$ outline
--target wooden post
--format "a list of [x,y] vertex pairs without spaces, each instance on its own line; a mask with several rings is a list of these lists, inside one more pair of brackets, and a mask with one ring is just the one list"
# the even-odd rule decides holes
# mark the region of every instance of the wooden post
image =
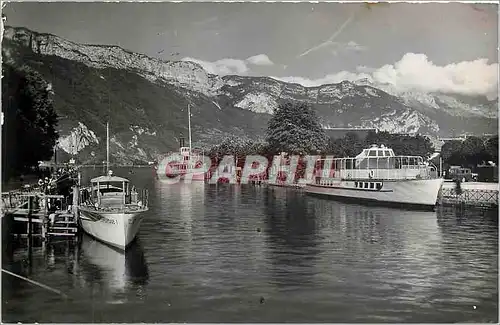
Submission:
[[48,215],[44,215],[44,217],[41,224],[42,246],[43,249],[46,239],[47,233],[48,221]]
[[28,210],[27,217],[28,221],[27,226],[28,254],[28,258],[30,266],[31,266],[32,248],[32,213],[34,202],[34,197],[29,195],[28,200]]
[[33,202],[33,198],[34,197],[30,196],[28,198],[28,210],[27,217],[28,221],[27,228],[27,232],[28,238],[30,238],[32,229],[31,230],[32,220],[32,216]]
[[48,215],[48,199],[45,195],[43,199],[44,201],[44,217],[47,217]]
[[123,209],[126,203],[126,183],[124,182],[122,182],[123,200],[122,198],[122,209]]
[[79,187],[75,185],[74,187],[73,185],[73,193],[72,212],[75,219],[75,221],[78,217],[78,212],[79,198],[80,194],[79,191]]

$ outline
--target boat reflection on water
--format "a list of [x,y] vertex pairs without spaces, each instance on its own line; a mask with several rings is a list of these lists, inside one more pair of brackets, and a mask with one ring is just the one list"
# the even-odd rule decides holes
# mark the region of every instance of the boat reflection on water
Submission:
[[347,204],[329,200],[315,198],[308,200],[311,209],[321,225],[320,229],[326,231],[333,229],[337,229],[346,236],[360,239],[358,231],[365,236],[375,236],[381,239],[390,240],[400,244],[411,244],[414,240],[418,242],[422,233],[427,234],[437,240],[436,236],[440,235],[437,221],[436,212],[428,211],[415,211],[393,208],[374,206],[369,206],[354,204]]
[[[345,253],[345,251],[359,251],[365,261],[369,261],[373,265],[398,273],[405,277],[409,282],[416,281],[424,282],[428,280],[420,276],[410,279],[415,268],[420,269],[419,274],[432,276],[440,271],[440,244],[442,240],[442,234],[437,222],[436,212],[414,211],[382,207],[375,207],[353,204],[347,204],[321,199],[310,199],[309,203],[313,213],[316,217],[321,237],[329,239],[322,243],[331,247],[327,248],[336,254]],[[405,262],[401,263],[401,257]],[[357,264],[356,260],[351,262]]]
[[80,249],[80,273],[84,275],[85,282],[93,286],[96,282],[110,294],[121,293],[140,288],[148,284],[149,274],[147,264],[139,238],[132,242],[125,252],[110,246],[102,243],[83,233]]

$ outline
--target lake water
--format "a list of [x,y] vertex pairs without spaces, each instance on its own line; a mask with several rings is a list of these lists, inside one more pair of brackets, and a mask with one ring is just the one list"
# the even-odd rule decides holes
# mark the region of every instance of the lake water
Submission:
[[124,254],[85,236],[76,245],[62,239],[44,249],[34,247],[30,264],[26,247],[3,247],[3,267],[67,293],[68,299],[6,274],[2,274],[2,321],[7,322],[356,322],[498,322],[498,220],[494,213],[458,211],[452,208],[431,213],[352,205],[307,196],[293,189],[203,184],[199,183],[168,185],[155,180],[150,169],[122,170],[114,171],[131,179],[137,186],[150,188],[150,207],[135,244]]

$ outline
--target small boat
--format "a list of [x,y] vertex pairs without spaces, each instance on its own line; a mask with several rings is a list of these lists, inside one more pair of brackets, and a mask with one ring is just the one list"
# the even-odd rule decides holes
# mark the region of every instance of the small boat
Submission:
[[172,156],[175,155],[176,159],[170,162],[165,166],[164,165],[165,176],[170,178],[174,178],[180,176],[180,180],[186,180],[187,176],[191,176],[191,181],[205,181],[206,173],[200,171],[203,164],[204,158],[201,150],[191,149],[188,147],[180,146],[180,153],[173,153]]
[[144,212],[148,211],[148,194],[147,190],[138,191],[135,186],[131,186],[130,181],[124,177],[113,176],[113,172],[109,168],[109,126],[108,124],[107,149],[107,175],[100,176],[91,180],[90,186],[82,190],[80,194],[79,215],[78,221],[85,232],[99,240],[123,250],[134,240],[139,229],[144,216]]
[[373,145],[371,147],[363,150],[358,156],[345,158],[325,159],[317,161],[325,166],[321,168],[326,172],[321,174],[316,173],[312,182],[306,185],[304,190],[307,194],[349,200],[361,203],[375,203],[415,209],[434,210],[441,187],[444,179],[438,177],[436,168],[419,156],[396,156],[391,148]]

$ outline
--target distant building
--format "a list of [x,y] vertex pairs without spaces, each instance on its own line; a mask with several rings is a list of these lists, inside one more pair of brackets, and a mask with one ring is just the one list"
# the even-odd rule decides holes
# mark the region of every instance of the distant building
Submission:
[[454,137],[444,137],[437,139],[442,143],[443,143],[451,141],[465,141],[467,137],[465,134],[464,136]]
[[481,139],[486,140],[492,137],[496,136],[496,134],[485,134],[479,135],[461,134],[463,135],[448,137],[441,137],[437,140],[442,144],[452,141],[464,141],[469,137],[477,137]]
[[378,129],[376,128],[350,128],[340,127],[338,128],[324,128],[325,132],[326,132],[327,136],[333,139],[343,138],[347,133],[352,133],[357,135],[360,139],[364,139],[368,134],[369,132],[373,132],[378,133]]

